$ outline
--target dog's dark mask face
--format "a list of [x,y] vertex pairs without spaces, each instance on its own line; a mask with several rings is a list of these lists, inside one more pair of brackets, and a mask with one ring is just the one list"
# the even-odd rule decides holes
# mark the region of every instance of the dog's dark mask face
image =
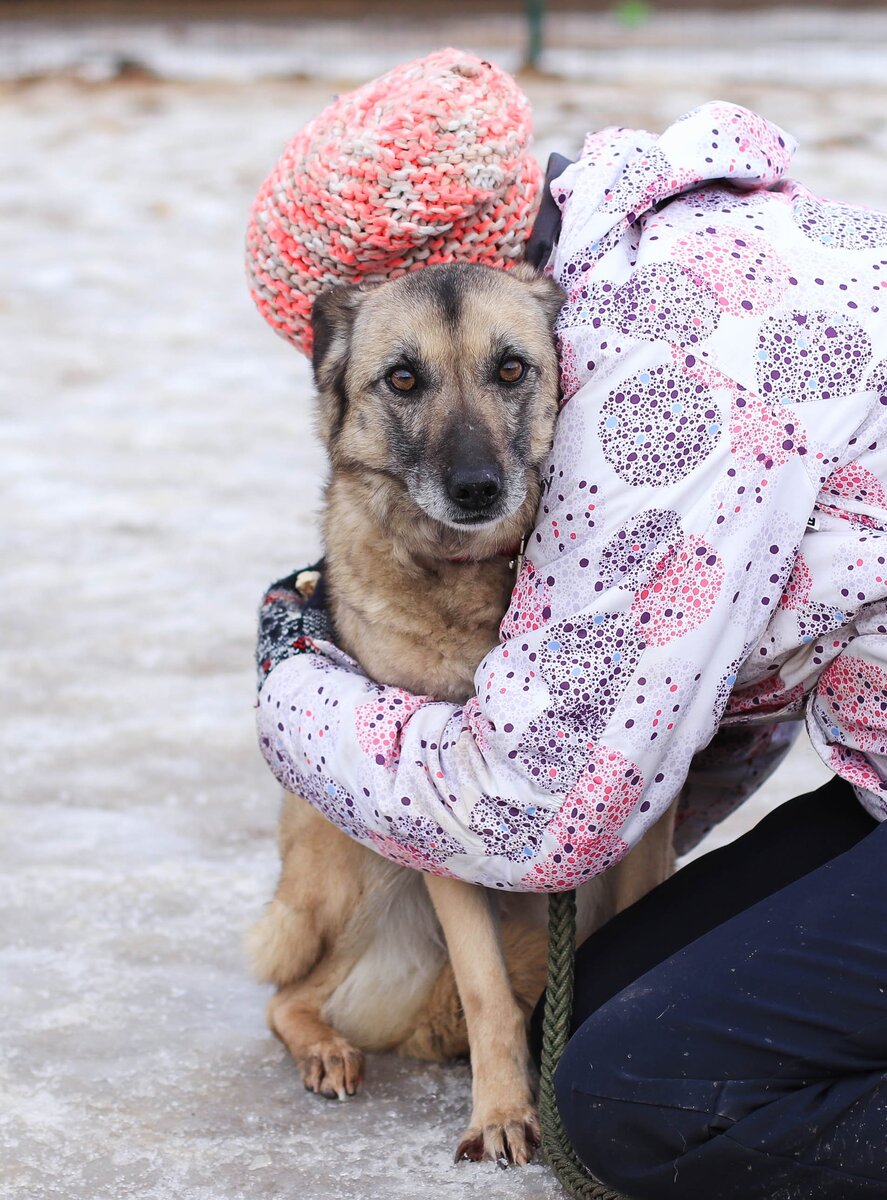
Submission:
[[515,513],[526,499],[529,482],[550,448],[558,406],[558,370],[552,328],[564,297],[559,286],[523,265],[506,272],[471,264],[428,267],[374,288],[336,287],[320,295],[314,306],[314,371],[319,393],[320,430],[335,465],[380,472],[399,481],[417,506],[439,523],[465,530],[489,526]]

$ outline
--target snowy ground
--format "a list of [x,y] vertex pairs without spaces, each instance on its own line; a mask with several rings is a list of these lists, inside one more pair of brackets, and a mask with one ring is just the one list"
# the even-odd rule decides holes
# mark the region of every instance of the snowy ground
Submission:
[[[468,1070],[374,1059],[364,1095],[345,1107],[309,1098],[262,1022],[264,995],[243,967],[240,936],[269,894],[275,874],[276,787],[253,746],[253,613],[262,586],[318,549],[314,519],[323,461],[310,432],[308,373],[298,356],[264,327],[251,308],[242,278],[241,247],[248,201],[287,138],[337,90],[413,54],[452,42],[516,63],[522,28],[503,20],[388,29],[240,29],[40,31],[20,23],[0,38],[0,288],[5,585],[0,596],[2,690],[0,856],[0,1197],[71,1200],[253,1200],[292,1195],[304,1200],[406,1200],[415,1196],[553,1199],[559,1191],[542,1164],[518,1172],[449,1163],[467,1112]],[[540,152],[575,149],[586,127],[613,122],[657,127],[701,100],[720,95],[757,107],[804,139],[797,174],[835,197],[887,206],[887,17],[813,15],[693,16],[626,31],[605,18],[564,17],[551,32],[571,53],[525,83],[536,106]],[[822,777],[802,748],[740,820]],[[119,57],[137,58],[173,79],[113,78]]]

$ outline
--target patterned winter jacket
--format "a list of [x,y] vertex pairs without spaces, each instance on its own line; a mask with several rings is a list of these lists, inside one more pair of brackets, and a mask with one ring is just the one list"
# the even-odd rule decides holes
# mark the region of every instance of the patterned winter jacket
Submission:
[[680,793],[678,848],[686,849],[757,786],[783,755],[801,720],[824,763],[852,784],[865,808],[879,820],[887,814],[887,312],[887,215],[821,199],[785,176],[796,143],[780,129],[738,106],[713,101],[690,113],[660,136],[612,127],[588,137],[581,157],[551,185],[562,214],[562,230],[548,267],[568,292],[558,323],[564,402],[544,480],[544,499],[498,645],[477,668],[475,697],[460,707],[375,684],[330,643],[280,663],[267,675],[257,704],[260,743],[274,773],[349,834],[402,864],[505,889],[541,891],[571,888],[618,861]]

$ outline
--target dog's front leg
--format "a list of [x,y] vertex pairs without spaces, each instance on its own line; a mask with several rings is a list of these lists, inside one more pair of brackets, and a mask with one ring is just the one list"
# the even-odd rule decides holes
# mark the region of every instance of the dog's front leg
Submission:
[[472,1069],[472,1112],[470,1124],[457,1148],[456,1158],[506,1160],[522,1165],[528,1163],[540,1139],[538,1119],[532,1099],[525,1020],[512,991],[502,951],[497,924],[489,894],[481,888],[458,880],[427,875],[426,883],[444,933],[466,1021]]

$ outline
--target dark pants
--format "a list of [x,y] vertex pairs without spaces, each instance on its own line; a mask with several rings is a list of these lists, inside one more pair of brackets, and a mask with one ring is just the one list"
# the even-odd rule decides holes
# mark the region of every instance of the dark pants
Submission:
[[[697,860],[591,937],[578,952],[574,1031],[555,1076],[557,1095],[566,1130],[579,1156],[601,1180],[635,1200],[852,1200],[887,1196],[887,823],[878,826],[862,809],[849,786],[836,778],[819,790],[786,803],[738,841]],[[533,1033],[537,1047],[541,1011],[536,1011]]]

